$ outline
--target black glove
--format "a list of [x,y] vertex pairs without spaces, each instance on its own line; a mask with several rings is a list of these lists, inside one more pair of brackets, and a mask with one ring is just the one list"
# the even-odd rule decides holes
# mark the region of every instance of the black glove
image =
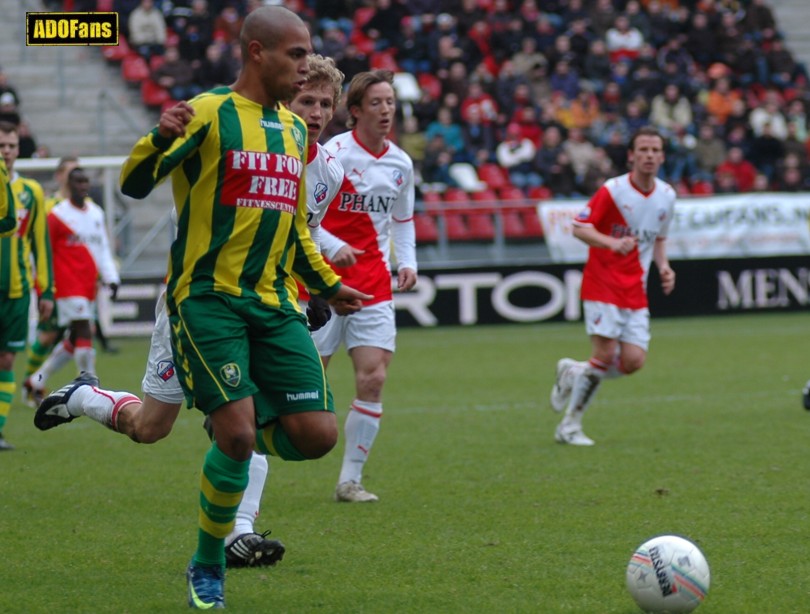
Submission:
[[321,328],[330,320],[332,313],[329,303],[326,300],[315,295],[312,295],[307,305],[306,313],[310,331],[315,331]]
[[108,284],[108,285],[110,289],[110,297],[112,301],[115,301],[117,297],[119,287],[117,283],[112,283]]

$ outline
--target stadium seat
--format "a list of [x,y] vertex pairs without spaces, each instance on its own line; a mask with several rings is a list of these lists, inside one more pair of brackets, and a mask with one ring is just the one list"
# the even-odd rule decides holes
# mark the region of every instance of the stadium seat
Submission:
[[504,210],[501,214],[504,236],[507,240],[519,240],[524,238],[524,231],[522,222],[520,216],[517,211],[511,210]]
[[445,192],[443,196],[443,201],[446,203],[469,203],[470,198],[466,191],[460,188],[450,187]]
[[495,234],[495,229],[491,213],[487,211],[479,211],[466,214],[467,227],[468,231],[468,239],[482,241],[493,241]]
[[168,27],[167,30],[165,44],[166,47],[177,47],[180,42],[180,36]]
[[422,92],[420,87],[416,79],[411,73],[403,72],[396,72],[394,76],[394,88],[396,92],[397,99],[403,102],[416,102],[421,98]]
[[148,107],[153,108],[161,108],[167,101],[171,100],[171,96],[167,90],[159,85],[151,79],[147,78],[142,81],[140,89],[141,97],[142,102]]
[[498,194],[493,190],[489,189],[486,189],[474,192],[473,192],[471,196],[474,201],[481,202],[485,202],[490,203],[494,205],[498,199]]
[[376,11],[374,7],[363,6],[355,9],[354,12],[353,19],[354,29],[359,30],[372,18]]
[[149,78],[150,74],[149,68],[147,62],[140,56],[134,53],[130,53],[127,57],[124,58],[121,65],[122,77],[128,84],[136,85]]
[[544,200],[551,199],[553,195],[551,190],[545,186],[537,186],[529,189],[528,192],[528,198],[536,200]]
[[394,57],[393,52],[387,51],[373,51],[369,58],[369,64],[371,69],[381,69],[390,71],[396,73],[400,70],[395,58]]
[[696,181],[691,187],[691,194],[698,195],[710,195],[714,193],[714,189],[712,183],[708,181]]
[[149,64],[150,71],[155,71],[159,69],[165,61],[165,56],[156,54],[150,57],[148,64]]
[[433,204],[442,202],[442,196],[439,192],[431,191],[426,191],[422,193],[422,199],[425,203],[429,203]]
[[525,238],[532,239],[541,239],[544,235],[543,227],[542,227],[536,207],[530,207],[528,208],[521,209],[519,214],[523,228]]
[[517,200],[524,201],[526,200],[526,196],[523,191],[519,188],[511,185],[506,186],[502,187],[498,190],[499,197],[503,200]]
[[442,217],[444,221],[446,234],[449,241],[465,241],[469,239],[469,233],[462,215],[463,214],[451,212],[445,212]]
[[433,99],[438,100],[441,98],[442,90],[442,85],[440,80],[434,75],[430,73],[419,73],[417,76],[417,80],[421,88],[428,93]]
[[449,165],[448,173],[458,186],[467,192],[475,192],[483,190],[487,188],[487,184],[480,180],[475,168],[471,163],[457,162]]
[[423,213],[417,213],[414,217],[414,221],[416,240],[418,244],[436,243],[439,236],[437,225],[435,219],[430,215]]
[[106,61],[113,63],[122,62],[126,57],[132,53],[132,51],[128,44],[126,39],[123,35],[119,35],[119,44],[116,46],[103,46],[101,52]]
[[505,171],[499,165],[492,163],[487,163],[481,165],[478,169],[478,177],[485,182],[491,189],[498,190],[508,185],[509,181]]
[[115,4],[114,0],[97,0],[96,5],[96,12],[112,12],[115,10],[114,5]]

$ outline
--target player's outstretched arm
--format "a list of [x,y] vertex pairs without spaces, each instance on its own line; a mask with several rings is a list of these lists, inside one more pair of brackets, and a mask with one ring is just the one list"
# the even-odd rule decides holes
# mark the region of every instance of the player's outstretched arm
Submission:
[[373,295],[366,294],[342,283],[337,292],[328,299],[331,304],[339,315],[349,315],[362,309],[363,301],[373,300]]

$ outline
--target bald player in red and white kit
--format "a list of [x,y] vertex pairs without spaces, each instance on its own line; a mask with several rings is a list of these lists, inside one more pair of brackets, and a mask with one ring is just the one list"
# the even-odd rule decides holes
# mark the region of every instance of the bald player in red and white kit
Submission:
[[631,374],[640,369],[645,361],[650,339],[647,279],[651,261],[657,266],[664,294],[670,294],[675,288],[675,276],[666,254],[666,237],[674,212],[676,190],[656,176],[664,159],[664,142],[660,134],[652,127],[642,127],[629,142],[628,157],[632,169],[629,173],[607,180],[573,222],[573,235],[590,246],[581,288],[586,329],[591,338],[592,350],[590,359],[583,363],[565,357],[558,362],[556,381],[551,394],[551,405],[555,411],[566,411],[555,433],[556,442],[588,447],[595,443],[582,431],[582,418],[602,380]]
[[342,164],[346,178],[340,196],[331,205],[322,223],[320,238],[322,252],[329,258],[346,283],[374,296],[373,300],[365,302],[362,311],[348,316],[335,316],[320,330],[312,334],[325,365],[341,344],[345,343],[354,368],[356,393],[345,423],[345,450],[335,495],[336,501],[355,502],[370,502],[378,500],[377,496],[365,490],[362,484],[362,471],[377,434],[383,410],[382,391],[395,347],[396,334],[390,262],[392,240],[397,263],[396,286],[398,291],[409,291],[418,282],[413,218],[414,204],[414,172],[411,157],[387,138],[394,124],[396,104],[392,72],[384,70],[375,70],[357,74],[350,83],[346,97],[350,131],[336,135],[325,146]]

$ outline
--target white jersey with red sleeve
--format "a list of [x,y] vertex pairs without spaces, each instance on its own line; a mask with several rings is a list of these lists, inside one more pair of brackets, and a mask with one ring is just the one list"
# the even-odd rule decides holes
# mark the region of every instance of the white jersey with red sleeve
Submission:
[[673,188],[665,182],[656,178],[654,188],[648,193],[642,192],[632,181],[629,173],[607,180],[572,223],[576,226],[591,227],[604,234],[617,238],[632,236],[638,239],[637,246],[628,255],[621,255],[604,248],[590,247],[588,259],[584,268],[581,295],[583,300],[604,302],[628,309],[642,309],[648,306],[646,282],[656,240],[666,238],[669,226],[673,217],[676,194]]
[[327,233],[364,252],[358,256],[356,264],[350,267],[334,267],[345,283],[375,297],[369,304],[392,299],[390,260],[391,241],[393,240],[398,269],[407,268],[417,271],[413,216],[415,199],[413,162],[403,150],[388,140],[382,153],[375,155],[360,142],[353,131],[334,136],[326,145],[327,150],[338,158],[343,167],[346,178],[338,198],[330,207],[322,222],[322,236],[325,243]]
[[313,240],[320,249],[319,232],[320,225],[331,203],[338,197],[344,178],[344,170],[340,161],[321,144],[316,143],[310,148],[307,163],[306,171],[307,209],[307,221]]
[[56,298],[83,297],[91,301],[95,300],[97,279],[100,277],[105,284],[120,283],[120,279],[109,244],[103,210],[96,204],[88,199],[83,209],[74,206],[66,199],[55,205],[48,216],[48,221],[54,266],[54,277],[56,288]]

